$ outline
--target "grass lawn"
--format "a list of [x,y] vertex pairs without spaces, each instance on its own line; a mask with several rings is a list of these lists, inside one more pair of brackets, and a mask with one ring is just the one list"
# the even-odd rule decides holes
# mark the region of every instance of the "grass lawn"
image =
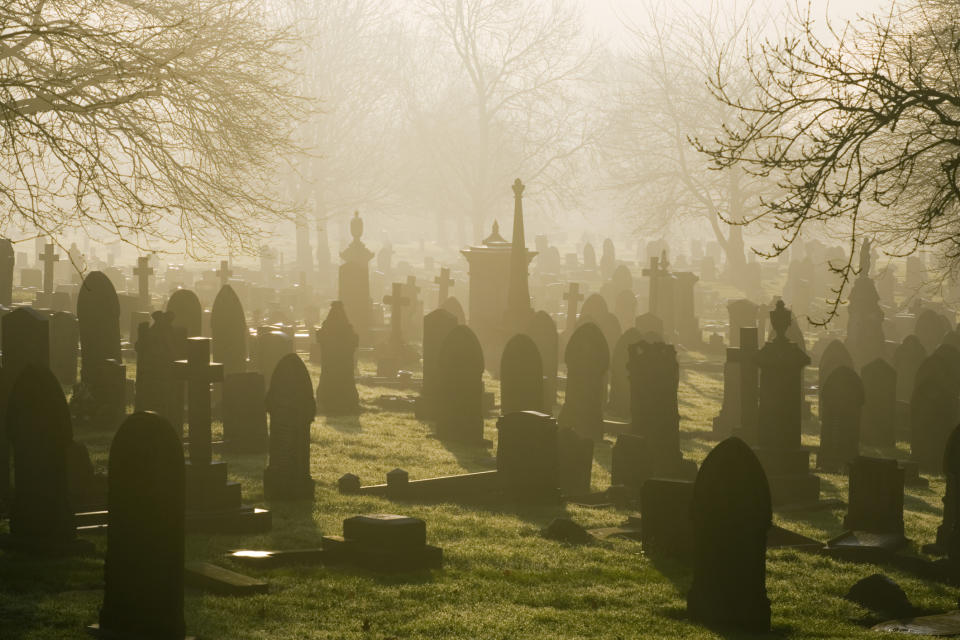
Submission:
[[[686,621],[685,596],[692,575],[680,564],[647,559],[637,542],[613,539],[578,548],[542,539],[538,532],[556,516],[567,515],[589,528],[622,524],[628,512],[571,506],[513,509],[392,503],[380,498],[341,495],[334,489],[337,478],[351,471],[366,484],[383,482],[389,469],[406,468],[412,479],[491,468],[491,449],[447,446],[430,437],[430,426],[405,415],[380,411],[372,404],[378,395],[392,391],[360,387],[365,413],[354,419],[316,419],[312,431],[312,470],[318,487],[313,505],[273,505],[273,531],[262,536],[188,535],[187,560],[207,560],[267,580],[270,594],[239,598],[186,591],[187,630],[202,639],[279,638],[337,638],[375,640],[394,638],[737,638],[738,634],[720,634]],[[850,564],[794,551],[769,551],[767,589],[772,602],[774,638],[875,638],[863,625],[869,614],[841,597],[856,580],[881,570],[895,579],[917,606],[936,612],[956,608],[957,591],[882,567]],[[76,559],[38,559],[0,551],[0,639],[84,638],[84,626],[95,621],[101,603],[105,536],[97,536],[95,556]],[[301,548],[319,546],[323,534],[339,534],[344,517],[369,512],[401,513],[426,519],[428,542],[444,548],[444,569],[427,573],[384,577],[351,569],[302,566],[261,571],[230,563],[222,554],[234,548]],[[722,383],[718,373],[682,368],[681,405],[684,453],[700,462],[713,445],[702,438],[718,408]],[[909,489],[905,499],[907,534],[917,545],[932,541],[940,516],[943,479],[933,478],[929,490]],[[777,517],[778,523],[822,541],[842,532],[843,510]],[[242,482],[245,502],[263,506],[261,477],[266,457],[229,455],[231,478]],[[593,482],[595,490],[608,486],[611,441],[596,448]],[[105,469],[109,433],[76,433],[89,446],[96,465]],[[846,499],[846,477],[823,474],[823,497]],[[494,420],[487,420],[486,436],[495,441]],[[808,433],[804,444],[815,444],[816,437]]]

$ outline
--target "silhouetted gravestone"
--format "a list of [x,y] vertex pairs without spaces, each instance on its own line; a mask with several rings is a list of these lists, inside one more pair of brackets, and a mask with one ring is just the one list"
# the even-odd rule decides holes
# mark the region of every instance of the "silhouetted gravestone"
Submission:
[[223,371],[221,363],[210,363],[210,338],[192,337],[187,339],[187,359],[175,361],[174,366],[175,375],[180,379],[185,380],[187,385],[189,438],[189,460],[191,468],[196,469],[210,465],[212,460],[211,409],[211,383],[222,381]]
[[776,336],[757,355],[760,371],[758,418],[759,429],[757,454],[766,472],[774,504],[807,503],[819,500],[819,477],[809,471],[809,451],[801,445],[802,401],[801,381],[804,367],[810,363],[809,357],[794,343],[785,336],[792,318],[781,299],[769,316]]
[[81,382],[86,385],[92,385],[97,370],[105,360],[112,359],[121,362],[119,319],[120,310],[118,297],[112,283],[106,275],[98,270],[87,275],[78,291],[77,304],[81,350]]
[[818,468],[830,472],[841,472],[859,453],[861,412],[864,400],[864,392],[862,383],[857,373],[847,366],[838,366],[830,373],[821,391],[821,440],[818,458]]
[[444,301],[440,307],[442,309],[453,315],[457,320],[457,324],[466,324],[466,318],[465,313],[461,304],[456,297],[450,296]]
[[861,423],[861,440],[865,444],[891,450],[896,447],[896,411],[897,372],[888,362],[881,358],[877,358],[862,368],[861,375],[864,392],[864,404]]
[[225,376],[246,371],[248,332],[243,307],[233,288],[229,285],[223,285],[215,297],[210,314],[211,344],[212,360],[223,363]]
[[938,527],[936,535],[936,551],[949,554],[954,561],[960,560],[960,514],[960,426],[956,426],[951,432],[944,451],[942,463],[942,471],[945,478],[945,491],[942,499],[943,507],[942,524]]
[[188,289],[177,289],[170,297],[167,303],[166,311],[174,313],[173,325],[186,329],[187,337],[202,336],[202,305],[194,292]]
[[341,301],[333,301],[329,312],[321,327],[316,333],[320,351],[321,372],[316,392],[316,413],[328,415],[354,415],[360,412],[359,397],[354,379],[355,353],[359,343],[358,336],[350,324]]
[[664,328],[663,321],[658,317],[651,313],[646,313],[635,317],[634,326],[644,338],[642,338],[649,342],[664,341]]
[[635,295],[632,290],[622,290],[617,295],[615,302],[615,309],[614,314],[617,318],[621,327],[631,327],[635,321],[636,315],[637,300]]
[[47,368],[26,364],[13,384],[6,412],[6,429],[13,453],[14,487],[10,516],[10,535],[4,541],[7,546],[39,553],[66,553],[87,550],[91,545],[76,538],[73,510],[70,505],[68,479],[68,455],[73,441],[69,409],[58,381]]
[[580,316],[587,316],[597,321],[610,312],[606,302],[602,296],[595,293],[587,297],[580,310]]
[[138,332],[138,340],[136,344],[137,358],[135,412],[152,411],[168,420],[172,412],[171,406],[177,397],[174,389],[175,381],[173,371],[174,354],[176,350],[175,337],[172,325],[173,317],[169,312],[153,311],[153,324],[143,323]]
[[645,464],[645,450],[643,437],[632,433],[622,433],[617,436],[616,441],[611,451],[611,485],[621,485],[635,492],[639,491],[649,476],[649,472]]
[[383,303],[390,307],[390,332],[388,337],[376,346],[377,376],[394,378],[402,368],[415,365],[419,359],[418,354],[407,342],[403,331],[404,307],[411,304],[411,299],[403,294],[405,288],[402,283],[393,283],[390,295],[384,296]]
[[921,312],[916,321],[914,332],[927,352],[930,353],[936,349],[940,344],[944,337],[951,329],[948,321],[942,316],[929,308]]
[[880,306],[880,297],[873,281],[869,276],[870,268],[870,240],[866,239],[861,246],[859,272],[851,290],[849,302],[846,344],[855,363],[861,367],[874,360],[884,356],[884,344],[885,340],[883,328],[884,313]]
[[723,393],[720,412],[713,420],[713,436],[721,438],[730,437],[740,422],[740,373],[739,348],[726,348],[726,358],[723,370]]
[[609,351],[606,340],[599,327],[590,321],[579,326],[573,333],[566,347],[564,358],[567,368],[567,381],[565,402],[558,419],[561,426],[567,426],[586,436],[596,439],[602,438],[604,428],[602,415],[605,391],[605,376],[609,367]]
[[79,348],[79,326],[76,316],[72,313],[64,311],[58,311],[50,317],[50,368],[63,386],[71,387],[76,383]]
[[428,420],[435,419],[437,415],[441,382],[439,376],[439,356],[444,341],[450,333],[458,324],[456,317],[442,308],[432,311],[423,318],[423,379],[421,392],[416,404],[416,416],[421,419]]
[[507,343],[503,351],[500,366],[501,392],[501,414],[505,416],[516,412],[527,411],[541,412],[543,400],[543,385],[542,364],[539,352],[533,340],[527,334],[515,334]]
[[271,380],[273,372],[281,358],[286,355],[294,352],[293,340],[286,332],[270,327],[260,327],[257,332],[256,344],[257,348],[256,366],[258,371],[264,376],[265,380]]
[[728,302],[727,307],[729,319],[729,327],[728,336],[729,346],[736,348],[740,346],[741,328],[758,327],[758,305],[746,299],[736,299]]
[[760,398],[758,329],[754,327],[743,327],[739,329],[738,358],[740,378],[739,382],[740,396],[740,423],[734,432],[748,443],[757,443],[759,436],[759,406]]
[[580,285],[576,282],[570,282],[568,285],[568,291],[563,294],[563,298],[567,303],[565,328],[564,333],[572,333],[576,327],[578,315],[578,304],[584,300],[583,294],[579,290]]
[[265,402],[270,416],[270,460],[264,474],[264,492],[269,499],[277,500],[313,499],[314,483],[310,475],[310,429],[316,410],[312,383],[305,365],[296,353],[284,355],[275,368]]
[[822,394],[825,383],[832,372],[838,367],[843,366],[854,369],[855,365],[845,345],[839,340],[833,340],[827,346],[820,358],[818,365],[818,387],[820,395],[820,403],[822,407]]
[[694,547],[691,507],[694,485],[693,481],[650,478],[644,482],[640,494],[640,509],[642,521],[642,542],[644,553],[649,556],[661,556],[687,558],[693,555]]
[[526,332],[534,342],[540,355],[543,372],[543,387],[544,397],[542,406],[545,412],[552,414],[557,398],[557,378],[559,341],[556,324],[549,313],[541,310],[534,315]]
[[630,327],[621,335],[613,349],[610,371],[610,389],[609,400],[607,408],[608,412],[615,416],[626,418],[631,415],[631,399],[630,382],[627,367],[629,359],[629,347],[645,339],[643,335],[637,328]]
[[266,385],[263,375],[257,372],[243,372],[224,376],[222,396],[222,416],[224,444],[230,451],[252,453],[267,452],[268,435],[266,409]]
[[592,471],[594,443],[592,438],[580,435],[573,429],[566,427],[560,427],[557,433],[558,465],[558,485],[563,495],[582,495],[590,492]]
[[693,490],[692,513],[695,545],[693,583],[687,598],[687,610],[692,619],[708,625],[755,632],[765,632],[770,630],[770,602],[767,597],[765,584],[766,536],[772,522],[772,512],[770,490],[761,464],[749,447],[739,438],[730,438],[717,445],[702,462]]
[[7,307],[12,305],[13,284],[15,261],[15,253],[10,239],[2,238],[0,241],[0,305]]
[[369,262],[375,254],[367,248],[362,240],[364,224],[356,211],[350,223],[351,242],[345,250],[340,253],[343,263],[339,268],[337,298],[344,303],[346,313],[353,323],[363,343],[367,344],[371,325],[372,307],[369,277]]
[[436,430],[441,438],[465,442],[479,443],[483,441],[483,411],[482,407],[484,359],[481,346],[474,332],[464,324],[452,329],[442,344],[437,363],[439,378]]
[[585,270],[594,270],[597,268],[595,248],[589,242],[584,245],[583,252],[583,265]]
[[920,469],[925,472],[934,473],[939,470],[942,462],[942,455],[947,439],[957,422],[958,414],[958,393],[948,360],[935,354],[925,359],[917,371],[910,404],[911,442],[911,459],[920,464]]
[[848,511],[844,521],[844,528],[856,531],[903,536],[904,532],[903,510],[904,492],[904,472],[895,459],[882,459],[858,456],[850,462]]
[[643,438],[643,457],[635,462],[643,468],[643,474],[647,477],[661,477],[687,479],[695,475],[696,469],[694,464],[683,459],[679,443],[679,414],[678,403],[679,367],[674,346],[666,343],[641,341],[630,346],[628,368],[631,393],[631,432]]
[[558,471],[557,422],[548,415],[534,411],[519,411],[504,414],[497,422],[498,435],[497,452],[497,472],[502,481],[507,494],[512,500],[558,502],[560,495],[558,489]]
[[903,402],[909,402],[913,391],[916,372],[928,355],[919,339],[914,335],[908,335],[896,349],[894,353],[894,366],[897,372],[897,400]]
[[125,420],[114,437],[110,448],[109,467],[108,519],[104,599],[99,618],[99,632],[106,637],[126,637],[183,639],[185,629],[183,606],[185,535],[185,476],[182,446],[174,428],[162,417],[149,413],[136,413]]

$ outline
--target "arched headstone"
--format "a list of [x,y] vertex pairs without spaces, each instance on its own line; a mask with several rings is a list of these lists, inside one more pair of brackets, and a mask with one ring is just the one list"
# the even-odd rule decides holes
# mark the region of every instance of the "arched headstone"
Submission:
[[250,453],[262,453],[267,451],[268,435],[266,409],[266,383],[263,375],[258,372],[243,372],[224,376],[222,395],[222,418],[224,446],[231,451]]
[[465,313],[461,304],[456,297],[450,295],[443,303],[440,308],[452,314],[457,319],[457,323],[462,325],[467,323]]
[[543,368],[540,354],[534,341],[528,335],[520,333],[510,338],[504,348],[500,364],[501,394],[501,412],[503,416],[522,411],[542,411],[543,395]]
[[941,467],[942,456],[949,434],[957,424],[958,414],[958,390],[954,383],[954,374],[951,370],[949,360],[941,356],[931,355],[924,360],[916,374],[910,404],[911,442],[911,458],[919,464],[922,471],[935,474]]
[[264,376],[265,380],[271,380],[274,369],[281,358],[287,354],[294,352],[293,340],[290,335],[283,331],[268,326],[259,328],[257,334],[257,355],[256,362],[257,370]]
[[694,620],[706,624],[754,632],[765,632],[770,630],[770,603],[766,591],[766,537],[772,522],[772,510],[769,486],[761,464],[749,446],[738,438],[730,438],[720,443],[708,455],[701,466],[694,485],[692,512],[695,546],[693,584],[687,598],[687,611]]
[[917,318],[914,329],[914,333],[918,338],[928,353],[932,353],[942,341],[944,337],[951,329],[949,322],[942,316],[935,311],[928,309],[924,309]]
[[629,346],[644,340],[643,334],[637,329],[631,326],[620,337],[614,346],[610,370],[610,391],[607,409],[612,415],[624,418],[630,418],[630,408],[631,399],[630,382],[627,368],[629,357]]
[[541,310],[534,315],[526,332],[533,340],[540,354],[543,373],[543,387],[544,393],[543,408],[545,413],[552,414],[556,403],[557,391],[557,380],[559,339],[556,324],[550,314]]
[[243,307],[233,288],[229,285],[223,285],[217,294],[212,305],[210,320],[211,338],[211,353],[213,361],[223,363],[225,376],[246,371],[248,332]]
[[136,413],[127,418],[117,431],[110,448],[108,501],[109,521],[105,567],[104,601],[99,616],[99,631],[105,635],[124,637],[184,638],[185,628],[183,605],[185,539],[185,467],[181,442],[173,427],[161,417],[151,413]]
[[862,382],[854,370],[846,366],[838,366],[830,374],[821,390],[821,440],[818,458],[818,465],[821,470],[835,473],[843,471],[849,463],[859,455],[861,413],[864,400],[864,391]]
[[264,493],[270,499],[290,500],[299,499],[312,499],[314,486],[310,473],[310,429],[316,410],[312,383],[305,365],[296,353],[288,353],[279,360],[273,373],[266,399],[266,406],[270,416],[270,459],[264,474]]
[[459,325],[451,330],[441,347],[437,367],[439,374],[439,397],[436,429],[438,434],[442,438],[464,442],[478,443],[483,441],[483,412],[482,408],[484,359],[481,346],[474,332],[465,325]]
[[360,412],[359,396],[356,386],[354,374],[355,364],[355,354],[359,344],[358,336],[347,318],[343,304],[339,301],[334,301],[326,318],[316,335],[320,350],[321,372],[316,393],[316,410],[317,414],[336,415],[354,415]]
[[450,312],[441,308],[433,311],[426,315],[423,320],[423,379],[421,393],[416,405],[416,416],[421,419],[428,420],[436,418],[438,409],[440,381],[439,376],[439,356],[443,343],[453,329],[459,324],[457,318]]
[[167,303],[166,311],[174,313],[173,326],[185,328],[187,337],[202,336],[202,306],[199,299],[194,292],[188,289],[177,289],[170,297]]
[[120,311],[119,300],[112,283],[103,272],[95,271],[87,275],[79,289],[77,299],[77,312],[81,349],[81,381],[86,385],[92,385],[99,369],[104,361],[111,359],[121,362],[119,318]]
[[572,428],[579,433],[595,439],[601,439],[604,430],[603,419],[603,409],[605,390],[605,377],[609,368],[609,349],[605,338],[599,327],[591,322],[586,322],[578,327],[573,333],[566,347],[564,357],[567,368],[567,380],[565,402],[558,418],[560,425]]
[[901,402],[909,402],[913,391],[915,376],[917,371],[928,354],[919,339],[914,335],[908,335],[896,349],[894,353],[894,366],[897,372],[897,400]]
[[865,444],[891,450],[896,447],[896,415],[897,371],[884,358],[877,358],[863,367],[861,371],[864,393],[864,405],[861,424],[861,439]]

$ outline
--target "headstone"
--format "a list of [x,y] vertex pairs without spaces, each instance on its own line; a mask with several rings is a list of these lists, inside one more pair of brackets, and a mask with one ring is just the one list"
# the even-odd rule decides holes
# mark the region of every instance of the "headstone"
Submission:
[[289,353],[279,361],[273,373],[266,399],[266,406],[270,416],[270,460],[264,474],[264,491],[267,498],[273,500],[313,499],[314,483],[310,475],[310,429],[316,410],[312,383],[305,365],[297,354]]
[[575,328],[578,316],[578,305],[584,298],[579,289],[579,283],[570,282],[568,291],[563,294],[563,299],[567,301],[566,326],[566,331],[572,333]]
[[134,275],[138,277],[138,297],[140,309],[145,311],[151,308],[151,299],[149,287],[149,278],[155,272],[149,265],[149,257],[143,256],[138,258],[137,265],[133,270]]
[[179,400],[179,394],[175,391],[174,363],[176,351],[176,336],[172,325],[173,316],[170,312],[156,311],[152,314],[154,324],[143,323],[138,332],[138,340],[136,344],[137,360],[135,391],[135,411],[140,412],[148,411],[153,412],[168,420],[175,412],[172,405]]
[[115,289],[109,279],[101,271],[94,271],[87,275],[78,292],[77,305],[81,350],[81,382],[89,386],[93,384],[96,371],[105,360],[112,359],[119,362],[121,358],[120,348],[119,303]]
[[873,281],[869,276],[870,268],[870,240],[866,239],[862,245],[860,255],[859,274],[852,287],[849,300],[846,344],[855,363],[861,367],[874,360],[884,356],[885,342],[883,327],[884,313],[879,304],[880,298]]
[[733,434],[734,430],[740,423],[740,410],[741,406],[740,393],[740,375],[739,348],[726,348],[726,358],[723,370],[723,393],[720,412],[713,420],[713,436],[720,438],[726,438]]
[[501,414],[505,416],[522,411],[542,412],[544,395],[543,390],[543,369],[540,354],[534,341],[526,334],[518,333],[508,340],[503,352],[500,365],[501,393]]
[[552,414],[556,403],[557,395],[558,341],[557,327],[552,317],[546,312],[541,310],[534,315],[526,332],[533,340],[540,354],[543,373],[543,385],[544,397],[542,405],[545,413]]
[[864,444],[892,451],[896,447],[897,385],[897,371],[885,359],[877,358],[865,366],[861,371],[864,393],[864,403],[861,424],[861,439]]
[[458,325],[457,319],[450,313],[443,309],[436,309],[425,316],[423,320],[423,379],[421,393],[416,405],[416,416],[421,419],[428,420],[436,418],[439,399],[440,380],[439,375],[439,356],[443,343],[452,330]]
[[622,290],[617,295],[615,302],[615,314],[619,322],[621,327],[630,327],[634,324],[636,316],[637,299],[635,294],[630,290]]
[[958,420],[958,390],[950,362],[939,354],[935,353],[925,359],[916,373],[914,387],[910,403],[911,447],[911,459],[920,464],[921,472],[934,473],[939,470],[948,437]]
[[558,465],[557,424],[553,418],[540,412],[523,410],[504,414],[498,421],[497,472],[501,479],[508,497],[515,500],[558,503],[559,499],[557,472]]
[[758,459],[747,445],[739,438],[728,438],[713,449],[704,461],[697,476],[693,492],[694,554],[693,584],[687,598],[687,612],[693,620],[708,625],[752,632],[768,632],[770,628],[770,603],[766,593],[766,537],[773,520],[770,491],[764,471]]
[[686,559],[692,556],[694,550],[693,527],[691,513],[694,485],[694,481],[650,478],[643,485],[640,495],[640,509],[642,521],[642,542],[644,554],[654,557],[659,556]]
[[664,341],[663,321],[655,315],[651,313],[646,313],[635,317],[634,326],[643,336],[645,340],[649,342]]
[[754,303],[746,299],[736,299],[728,302],[727,307],[729,319],[729,328],[728,339],[731,347],[740,347],[739,341],[741,334],[740,328],[753,327],[758,327],[758,306]]
[[54,264],[60,260],[59,254],[54,253],[55,245],[51,243],[46,243],[42,254],[38,257],[43,264],[43,294],[48,295],[53,294],[54,284]]
[[740,416],[739,426],[734,432],[746,442],[754,443],[758,442],[759,422],[760,383],[759,372],[759,362],[760,354],[758,340],[758,329],[754,327],[741,327],[739,333],[737,360],[739,364]]
[[439,396],[436,429],[440,438],[463,442],[479,443],[483,441],[483,410],[482,406],[484,361],[482,349],[476,335],[467,325],[458,325],[449,332],[441,347],[437,362],[437,369],[439,376]]
[[573,333],[566,347],[564,359],[567,367],[567,381],[565,402],[558,419],[561,426],[569,427],[581,434],[599,440],[603,434],[603,411],[605,388],[605,376],[609,367],[609,349],[603,334],[596,324],[588,322],[579,326]]
[[9,307],[12,305],[13,284],[15,264],[15,253],[11,241],[6,238],[0,238],[0,306]]
[[570,428],[560,427],[557,433],[558,463],[558,484],[563,495],[570,496],[582,495],[590,492],[593,460],[594,442],[592,438],[580,435]]
[[611,363],[610,374],[610,391],[607,411],[614,416],[628,418],[631,414],[631,387],[628,372],[629,350],[630,346],[645,340],[644,336],[637,328],[629,327],[620,337],[614,347]]
[[943,506],[942,524],[938,527],[936,535],[936,550],[941,553],[948,553],[954,562],[960,559],[960,512],[960,426],[955,426],[951,432],[945,448],[942,463],[942,471],[945,478],[945,488],[942,500]]
[[461,304],[456,297],[450,296],[444,302],[441,306],[442,309],[452,314],[457,320],[457,324],[466,324],[466,316]]
[[210,363],[210,338],[192,337],[187,339],[187,359],[174,362],[175,376],[187,382],[190,467],[197,469],[211,465],[212,459],[211,407],[211,383],[223,381],[223,368],[221,363]]
[[109,470],[107,549],[105,563],[104,603],[100,611],[98,631],[106,637],[127,637],[184,638],[184,632],[185,484],[183,450],[177,433],[165,419],[150,413],[137,413],[126,419],[115,435],[110,449]]
[[894,366],[896,370],[897,384],[896,399],[900,402],[909,402],[913,391],[916,373],[927,356],[927,352],[918,338],[914,335],[908,335],[896,349],[894,353]]
[[864,388],[859,376],[848,366],[838,366],[828,376],[821,391],[821,440],[818,458],[818,467],[822,470],[835,473],[840,472],[859,455],[861,413],[864,401]]
[[932,353],[941,342],[946,334],[950,332],[951,328],[948,321],[935,311],[931,309],[924,309],[917,318],[914,333],[918,338],[928,353]]
[[212,357],[214,361],[223,363],[225,376],[244,372],[246,368],[247,350],[249,336],[243,307],[238,296],[229,284],[222,285],[213,302],[210,321]]
[[898,465],[896,460],[857,456],[850,462],[849,477],[849,503],[844,525],[849,530],[880,534],[892,534],[902,537],[904,533],[903,506],[904,498],[904,471]]
[[224,445],[232,452],[251,453],[263,453],[267,451],[268,436],[266,406],[266,385],[263,375],[257,372],[242,372],[224,375],[222,394],[222,421]]
[[173,326],[185,328],[187,337],[202,336],[202,305],[194,292],[188,289],[177,289],[170,297],[167,303],[166,310],[174,313]]
[[79,348],[79,325],[75,314],[64,311],[57,311],[50,317],[50,368],[63,386],[71,387],[76,383]]
[[293,340],[289,334],[283,331],[269,327],[259,327],[257,333],[257,354],[256,363],[258,371],[263,375],[265,380],[270,380],[277,364],[284,355],[294,352]]
[[328,415],[354,415],[360,412],[359,396],[354,378],[355,356],[359,344],[359,340],[347,317],[342,302],[333,301],[326,319],[316,333],[317,340],[320,350],[321,372],[316,393],[316,413]]

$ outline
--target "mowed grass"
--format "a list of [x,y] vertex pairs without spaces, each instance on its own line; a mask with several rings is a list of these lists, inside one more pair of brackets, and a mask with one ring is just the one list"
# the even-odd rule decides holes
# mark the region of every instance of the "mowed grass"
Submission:
[[[691,570],[679,563],[645,557],[638,542],[610,538],[581,548],[542,539],[539,531],[557,516],[568,516],[589,528],[622,524],[629,512],[569,505],[531,509],[491,505],[403,504],[372,497],[339,495],[335,481],[345,473],[356,473],[365,484],[384,482],[386,473],[397,466],[408,471],[412,479],[490,469],[495,448],[452,446],[432,438],[430,426],[407,415],[378,410],[374,400],[388,389],[360,387],[365,412],[357,418],[316,419],[312,428],[312,468],[317,487],[313,504],[272,504],[274,529],[265,535],[188,535],[187,560],[207,560],[266,580],[271,587],[267,595],[227,597],[186,590],[187,631],[203,639],[332,638],[379,640],[394,638],[731,638],[756,636],[710,630],[686,620],[685,595],[691,581]],[[888,568],[847,563],[793,551],[768,551],[767,578],[775,638],[874,638],[866,623],[880,621],[842,597],[855,580],[883,571],[900,583],[915,604],[931,612],[955,609],[957,591]],[[104,536],[92,536],[97,554],[87,558],[47,559],[0,552],[0,638],[83,638],[85,625],[96,621],[102,598]],[[230,549],[293,549],[319,546],[322,534],[340,534],[344,517],[371,512],[401,513],[426,519],[429,542],[444,549],[444,569],[430,572],[384,576],[357,570],[310,565],[260,570],[233,563],[223,556]],[[685,455],[700,462],[714,444],[706,438],[723,390],[719,367],[684,367],[681,376],[680,405]],[[933,540],[941,512],[942,480],[934,477],[929,489],[909,489],[905,499],[907,534],[918,545]],[[842,532],[843,509],[776,517],[777,523],[823,541]],[[227,455],[231,478],[242,482],[246,503],[264,505],[261,479],[266,456]],[[596,447],[593,484],[598,491],[609,485],[611,440]],[[110,433],[76,433],[88,445],[97,468],[105,469]],[[823,474],[823,497],[846,499],[846,477]],[[486,438],[496,441],[495,420],[486,421]],[[805,444],[816,444],[816,435],[805,434]]]

